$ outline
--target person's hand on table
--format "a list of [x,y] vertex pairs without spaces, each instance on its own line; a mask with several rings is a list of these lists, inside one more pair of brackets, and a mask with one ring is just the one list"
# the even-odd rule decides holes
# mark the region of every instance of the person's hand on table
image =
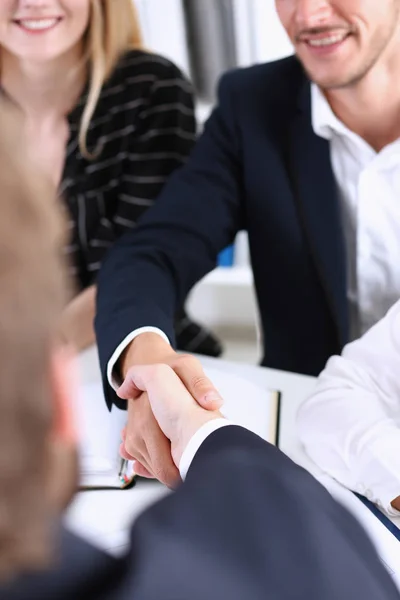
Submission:
[[93,322],[95,313],[96,286],[91,286],[77,295],[66,307],[62,315],[59,332],[60,341],[70,346],[74,347],[78,353],[95,344],[95,335]]
[[[133,379],[138,365],[167,365],[175,374],[175,378],[180,381],[180,391],[185,388],[193,403],[198,405],[209,411],[216,411],[222,406],[222,399],[211,382],[205,375],[201,364],[195,357],[188,355],[178,355],[162,337],[154,333],[145,333],[137,337],[129,346],[122,357],[121,370],[124,382],[117,392],[119,397],[128,401],[128,422],[122,436],[121,456],[135,460],[135,472],[140,476],[156,478],[169,487],[174,487],[179,480],[179,474],[171,456],[171,446],[168,438],[158,424],[151,407],[147,393],[142,390],[138,393],[138,388]],[[172,381],[169,376],[164,383],[157,380],[158,389],[163,395],[171,393],[167,383]]]
[[[179,466],[182,455],[192,436],[206,423],[211,420],[223,417],[218,410],[206,410],[198,404],[172,368],[165,364],[154,364],[156,365],[131,367],[129,374],[122,387],[131,398],[130,402],[143,401],[149,406],[168,446],[164,450],[172,456],[175,469]],[[146,456],[140,459],[146,461]]]
[[400,512],[400,496],[399,496],[391,502],[392,507],[396,509],[396,510]]

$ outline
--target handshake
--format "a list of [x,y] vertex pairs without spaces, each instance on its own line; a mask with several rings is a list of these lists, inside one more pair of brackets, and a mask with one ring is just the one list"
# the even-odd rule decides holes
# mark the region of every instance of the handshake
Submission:
[[[120,398],[127,400],[127,427],[123,430],[120,453],[123,458],[135,461],[135,471],[137,475],[149,478],[156,478],[169,487],[175,487],[179,480],[179,466],[183,452],[193,435],[207,422],[222,417],[219,411],[222,404],[222,399],[205,375],[201,365],[195,357],[177,355],[171,347],[157,334],[142,334],[131,345],[123,358],[122,369],[124,381],[117,393]],[[147,362],[152,365],[142,365]]]

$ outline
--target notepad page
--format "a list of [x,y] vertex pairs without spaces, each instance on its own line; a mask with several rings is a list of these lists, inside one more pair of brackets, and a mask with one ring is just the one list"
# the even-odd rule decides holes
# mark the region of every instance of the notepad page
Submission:
[[221,411],[224,416],[231,421],[248,429],[271,443],[275,443],[276,436],[277,418],[279,392],[260,387],[249,380],[217,369],[209,368],[205,368],[205,372],[221,395],[224,401]]
[[101,486],[109,479],[110,485],[119,483],[118,474],[118,456],[121,439],[121,431],[126,423],[126,412],[113,407],[111,414],[108,410],[104,398],[102,386],[100,383],[91,383],[81,386],[75,405],[76,420],[78,429],[81,479],[91,483],[97,480]]

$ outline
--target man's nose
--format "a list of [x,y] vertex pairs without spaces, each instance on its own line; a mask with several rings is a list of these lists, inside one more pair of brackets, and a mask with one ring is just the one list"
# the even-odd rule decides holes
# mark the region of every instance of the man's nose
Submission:
[[331,18],[333,14],[333,9],[330,0],[297,0],[296,7],[296,24],[299,29],[311,29],[325,26],[331,22]]

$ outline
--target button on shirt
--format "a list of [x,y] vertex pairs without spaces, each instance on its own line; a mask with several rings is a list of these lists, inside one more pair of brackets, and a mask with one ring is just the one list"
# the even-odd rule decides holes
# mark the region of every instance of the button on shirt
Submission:
[[343,225],[348,259],[348,296],[351,331],[351,339],[357,338],[383,317],[400,296],[400,139],[377,152],[359,136],[350,131],[334,114],[321,90],[314,83],[311,90],[312,108],[312,123],[315,134],[329,140],[333,173],[337,184],[343,218]]

